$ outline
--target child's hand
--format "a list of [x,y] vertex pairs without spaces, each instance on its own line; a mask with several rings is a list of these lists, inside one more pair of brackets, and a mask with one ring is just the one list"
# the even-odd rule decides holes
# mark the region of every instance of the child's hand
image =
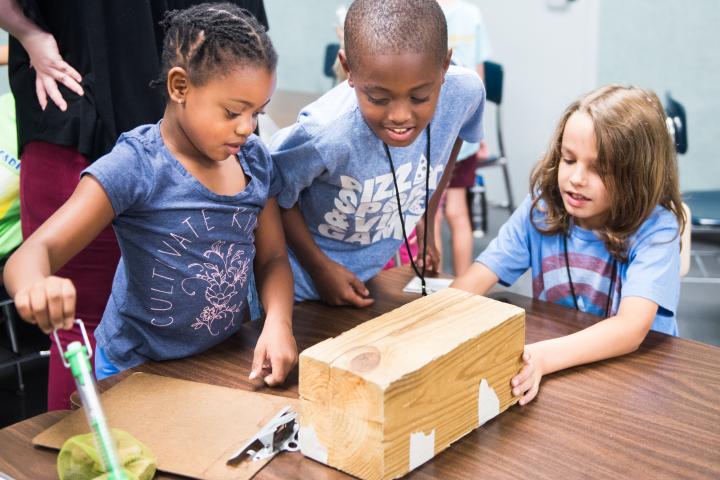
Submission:
[[441,265],[441,256],[439,251],[433,242],[432,244],[428,244],[426,252],[426,256],[423,263],[422,255],[423,247],[418,241],[419,245],[418,250],[418,254],[415,260],[418,267],[421,268],[424,262],[427,264],[426,269],[431,272],[439,272]]
[[313,280],[320,296],[323,301],[330,305],[340,306],[343,305],[351,305],[360,308],[371,305],[375,300],[369,297],[369,292],[364,283],[350,271],[336,262],[330,261],[320,269],[313,276]]
[[422,219],[416,231],[416,240],[418,247],[418,252],[415,258],[416,263],[419,268],[422,268],[423,263],[426,262],[426,269],[432,272],[439,272],[441,265],[441,257],[440,252],[437,247],[434,240],[434,234],[428,231],[430,239],[427,245],[426,255],[425,259],[422,259],[424,239],[424,232],[421,232],[422,224]]
[[522,357],[525,364],[519,373],[511,380],[512,392],[513,396],[523,396],[519,401],[519,405],[525,405],[535,398],[538,392],[542,374],[537,364],[538,362],[533,359],[531,351],[526,347]]
[[55,327],[67,330],[73,327],[75,317],[76,297],[76,291],[73,284],[69,279],[52,276],[48,276],[30,287],[17,292],[14,299],[16,308],[20,316],[26,321],[37,325],[45,333],[50,335]]
[[284,381],[287,375],[297,362],[298,356],[297,347],[290,322],[272,322],[267,319],[265,325],[256,345],[251,372],[249,376],[250,381],[261,376],[268,386],[278,385]]

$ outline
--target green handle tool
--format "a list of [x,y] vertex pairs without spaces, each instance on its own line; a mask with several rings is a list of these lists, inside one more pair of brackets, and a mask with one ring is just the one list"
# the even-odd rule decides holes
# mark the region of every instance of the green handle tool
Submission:
[[90,361],[92,350],[83,322],[76,318],[75,323],[79,325],[83,336],[85,345],[83,345],[78,341],[71,342],[64,352],[57,334],[57,328],[53,333],[59,351],[65,367],[71,369],[87,420],[95,439],[96,447],[100,455],[105,470],[110,476],[110,480],[127,480],[127,477],[120,466],[114,443],[98,396]]

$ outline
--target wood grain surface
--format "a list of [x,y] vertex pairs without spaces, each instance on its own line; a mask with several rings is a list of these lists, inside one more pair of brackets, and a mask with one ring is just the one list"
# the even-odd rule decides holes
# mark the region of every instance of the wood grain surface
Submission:
[[[452,288],[448,288],[411,302],[364,323],[338,336],[319,343],[300,353],[299,385],[302,404],[300,420],[300,442],[303,453],[326,464],[368,480],[397,478],[425,462],[486,421],[518,401],[511,393],[510,380],[520,370],[524,343],[524,311],[512,305]],[[486,385],[481,403],[480,386]],[[480,411],[486,416],[481,422]]]

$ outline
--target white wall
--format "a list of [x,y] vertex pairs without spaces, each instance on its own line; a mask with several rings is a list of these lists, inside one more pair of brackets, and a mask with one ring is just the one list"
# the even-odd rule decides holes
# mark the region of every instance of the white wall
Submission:
[[[493,49],[493,59],[504,66],[505,80],[503,99],[503,129],[515,200],[520,201],[529,191],[529,173],[545,150],[552,132],[564,108],[574,99],[595,86],[597,50],[597,0],[584,0],[570,4],[564,9],[549,9],[545,0],[516,0],[510,1],[474,0],[481,10],[490,35]],[[489,198],[494,201],[504,198],[501,177],[496,169],[489,169],[485,177]],[[491,113],[487,118],[486,134],[492,140],[493,126]]]
[[720,111],[720,6],[719,0],[695,0],[691,2],[678,2],[670,0],[603,0],[600,9],[598,80],[600,84],[613,82],[632,83],[655,90],[664,101],[665,91],[671,91],[674,98],[684,105],[688,119],[688,153],[679,157],[680,181],[682,191],[697,189],[720,189],[720,123],[718,119]]
[[[481,7],[493,45],[494,59],[505,66],[506,78],[503,111],[506,144],[516,202],[527,194],[529,172],[545,149],[551,133],[563,109],[575,98],[599,85],[611,82],[630,83],[656,90],[662,96],[669,88],[688,110],[690,151],[680,159],[682,189],[720,188],[720,159],[716,145],[720,139],[720,123],[717,119],[720,106],[720,0],[695,0],[691,3],[669,0],[577,0],[568,3],[566,9],[551,9],[548,4],[559,4],[563,0],[468,0]],[[330,87],[330,80],[322,75],[322,64],[325,44],[336,41],[334,30],[336,8],[349,0],[267,0],[266,5],[271,25],[270,33],[280,54],[278,88],[322,93]],[[501,200],[504,195],[499,173],[490,168],[485,176],[490,200]],[[492,137],[494,112],[488,109],[487,132]]]
[[[564,10],[549,10],[544,1],[532,0],[494,1],[490,0],[473,0],[483,12],[491,38],[495,59],[504,65],[506,77],[503,108],[505,141],[516,201],[522,200],[528,190],[528,178],[530,170],[544,149],[555,122],[566,104],[595,85],[597,0],[582,0]],[[322,76],[322,62],[325,44],[335,41],[335,8],[344,2],[336,0],[272,0],[265,2],[270,22],[270,34],[279,53],[278,88],[311,92],[321,92],[330,87],[330,80]],[[491,200],[501,200],[505,196],[497,169],[489,169],[487,175],[488,195]],[[494,112],[488,109],[486,130],[493,146],[494,142]]]
[[335,31],[336,20],[335,11],[338,6],[346,3],[340,0],[267,0],[264,2],[270,25],[269,34],[279,55],[278,72],[278,89],[317,93],[326,91],[332,86],[332,80],[322,74],[325,46],[329,43],[338,43]]

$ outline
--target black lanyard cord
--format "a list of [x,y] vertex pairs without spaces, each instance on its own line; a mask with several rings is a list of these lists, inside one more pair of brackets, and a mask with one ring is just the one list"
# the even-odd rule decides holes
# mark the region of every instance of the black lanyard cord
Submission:
[[[580,311],[578,304],[573,282],[572,279],[569,264],[569,260],[567,242],[568,233],[563,235],[564,255],[565,264],[567,275],[574,304],[576,310]],[[610,285],[608,291],[606,304],[604,318],[608,318],[610,311],[615,279],[617,272],[617,261],[614,257],[611,272]]]
[[430,152],[431,145],[430,140],[430,125],[428,124],[426,131],[426,161],[425,198],[425,209],[423,214],[424,224],[424,237],[422,257],[422,270],[420,271],[412,257],[411,251],[403,217],[402,209],[395,170],[391,154],[386,143],[382,143],[391,168],[393,179],[398,210],[404,241],[410,260],[412,268],[421,280],[421,293],[423,297],[427,295],[425,278],[426,266],[426,257],[428,238],[427,239],[428,223],[427,216],[429,193]]

